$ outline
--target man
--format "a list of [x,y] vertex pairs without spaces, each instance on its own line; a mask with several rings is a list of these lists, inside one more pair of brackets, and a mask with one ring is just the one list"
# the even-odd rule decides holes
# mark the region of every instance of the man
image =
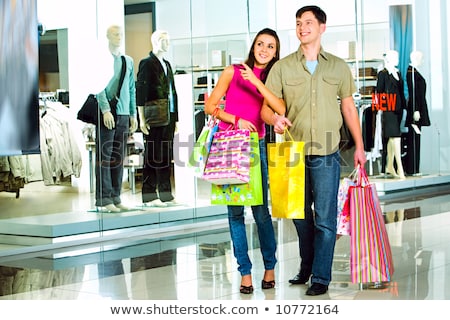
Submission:
[[293,219],[298,234],[301,263],[299,273],[288,282],[294,284],[305,284],[311,279],[311,285],[306,292],[307,295],[320,295],[326,293],[330,282],[336,235],[337,195],[340,179],[339,131],[343,117],[355,141],[354,165],[364,166],[366,161],[358,116],[352,96],[356,89],[349,67],[343,60],[324,51],[321,44],[321,37],[326,29],[326,13],[317,6],[304,6],[296,12],[296,34],[301,43],[298,50],[277,62],[273,67],[266,82],[266,86],[285,103],[285,114],[276,114],[265,100],[260,114],[266,123],[274,126],[275,133],[283,133],[287,126],[296,141],[305,141],[305,219]]
[[[123,175],[123,160],[125,155],[127,139],[129,133],[133,133],[137,128],[137,123],[134,74],[134,64],[132,58],[125,55],[126,67],[125,75],[115,110],[110,110],[112,105],[108,102],[115,98],[118,89],[122,66],[121,49],[121,45],[123,36],[122,27],[115,25],[111,25],[107,30],[107,37],[109,41],[109,50],[113,58],[114,62],[113,66],[114,74],[104,90],[97,95],[98,102],[102,115],[97,126],[96,149],[96,187],[96,207],[105,207],[108,212],[117,212],[129,210],[122,204],[120,199]],[[113,115],[113,111],[115,111],[116,116]]]
[[[175,203],[172,193],[171,178],[171,172],[173,156],[173,144],[174,134],[178,117],[177,96],[172,69],[170,63],[164,58],[169,48],[169,36],[167,32],[163,30],[157,30],[151,35],[152,50],[148,56],[140,61],[137,77],[136,90],[136,97],[138,108],[140,124],[140,129],[144,133],[146,142],[143,174],[142,197],[142,201],[150,206],[157,207],[167,207],[170,202]],[[145,104],[150,101],[157,101],[159,100],[168,100],[170,112],[170,120],[168,124],[163,126],[149,126],[145,115],[144,108]]]

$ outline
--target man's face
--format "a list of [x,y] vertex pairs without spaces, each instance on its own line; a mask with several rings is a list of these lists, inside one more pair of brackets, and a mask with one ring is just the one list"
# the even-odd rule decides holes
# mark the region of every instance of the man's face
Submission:
[[321,35],[325,30],[325,24],[320,24],[319,22],[311,11],[308,11],[304,13],[303,12],[302,16],[296,19],[296,33],[298,38],[302,44],[307,44],[315,42],[320,40]]

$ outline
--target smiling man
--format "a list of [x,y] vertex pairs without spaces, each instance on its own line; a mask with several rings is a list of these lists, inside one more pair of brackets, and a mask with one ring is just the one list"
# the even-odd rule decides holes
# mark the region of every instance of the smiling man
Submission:
[[321,37],[326,29],[326,13],[318,6],[304,6],[296,12],[296,34],[301,43],[298,50],[275,63],[269,74],[266,85],[275,95],[284,100],[285,106],[284,113],[275,112],[269,102],[265,100],[261,113],[265,122],[274,126],[275,132],[282,133],[287,126],[295,141],[305,141],[305,219],[293,219],[298,235],[301,261],[299,273],[288,282],[292,284],[305,284],[311,279],[311,285],[306,292],[307,295],[320,295],[326,293],[331,279],[331,272],[336,235],[337,194],[340,178],[339,130],[344,119],[355,141],[354,166],[364,166],[366,161],[358,116],[352,96],[356,89],[349,67],[343,60],[325,51],[321,44]]

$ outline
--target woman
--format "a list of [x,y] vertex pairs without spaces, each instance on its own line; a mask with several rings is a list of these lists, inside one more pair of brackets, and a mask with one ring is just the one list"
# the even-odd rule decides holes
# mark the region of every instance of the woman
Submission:
[[[275,96],[265,87],[264,82],[273,64],[279,59],[280,45],[279,39],[275,31],[267,28],[262,30],[256,35],[245,63],[238,65],[230,65],[224,69],[214,89],[205,104],[205,112],[213,115],[220,120],[219,130],[227,130],[232,124],[235,128],[246,129],[258,133],[262,175],[263,205],[252,206],[252,211],[258,230],[258,235],[265,268],[264,277],[262,281],[262,289],[274,288],[275,284],[276,242],[271,216],[268,209],[268,173],[265,140],[265,125],[260,116],[261,107],[264,99],[268,100],[275,110],[283,110],[284,108],[281,100]],[[252,264],[248,255],[248,248],[244,218],[244,206],[228,206],[228,218],[233,247],[233,251],[238,263],[238,270],[241,275],[241,281],[240,292],[244,294],[251,294],[253,290],[251,271]],[[226,95],[225,109],[219,108],[219,101]]]

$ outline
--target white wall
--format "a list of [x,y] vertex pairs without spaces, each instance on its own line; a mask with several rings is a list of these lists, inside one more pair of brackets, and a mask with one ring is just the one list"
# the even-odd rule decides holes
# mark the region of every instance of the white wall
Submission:
[[450,171],[450,129],[449,125],[450,121],[450,100],[449,53],[450,27],[447,21],[448,14],[450,13],[450,8],[447,1],[443,0],[434,0],[428,1],[420,0],[416,0],[415,21],[415,29],[416,33],[415,42],[415,48],[424,53],[424,60],[423,64],[420,68],[421,73],[427,81],[427,99],[430,116],[431,126],[422,128],[421,167],[423,172],[436,172],[434,171],[446,172]]

